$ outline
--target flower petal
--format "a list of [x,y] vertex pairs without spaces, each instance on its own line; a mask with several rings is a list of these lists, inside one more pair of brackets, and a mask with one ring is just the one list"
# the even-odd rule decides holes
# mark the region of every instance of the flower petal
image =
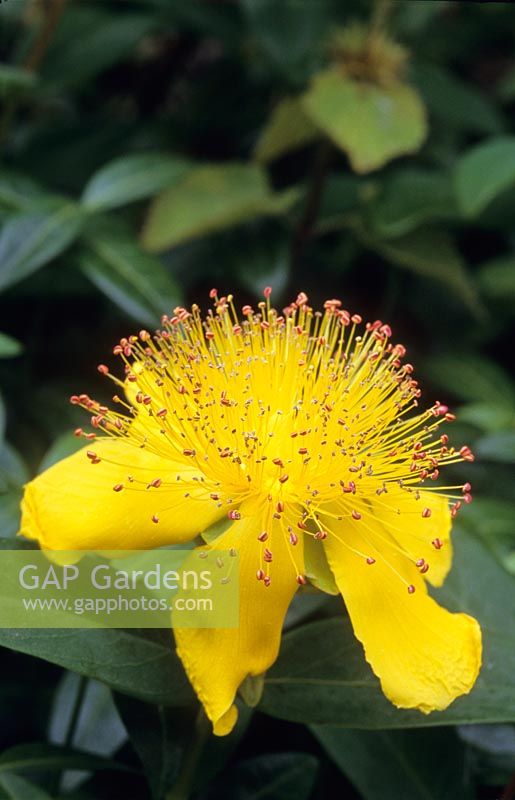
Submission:
[[[189,678],[211,721],[216,735],[224,735],[230,732],[236,723],[237,715],[234,699],[239,686],[248,675],[257,676],[266,671],[277,657],[285,614],[298,586],[292,556],[299,572],[303,572],[302,538],[294,548],[287,541],[285,514],[280,521],[274,520],[266,526],[266,519],[270,516],[268,501],[247,500],[240,508],[242,517],[232,525],[228,531],[217,539],[210,549],[225,550],[235,548],[239,551],[240,623],[237,629],[200,629],[176,628],[174,632],[178,651]],[[266,528],[270,534],[266,546],[273,552],[273,561],[270,565],[271,585],[267,588],[263,582],[256,579],[256,571],[262,566],[261,555],[263,546],[256,537]]]
[[[362,522],[349,522],[337,537],[331,534],[325,542],[329,563],[346,604],[356,636],[363,644],[367,661],[380,679],[383,692],[399,708],[416,708],[425,713],[444,709],[457,697],[470,691],[477,677],[481,662],[481,632],[476,620],[464,614],[450,613],[438,605],[427,593],[426,584],[413,563],[373,536],[381,531],[379,522],[362,527]],[[374,564],[368,565],[364,558],[352,551],[350,546],[377,560]],[[413,594],[408,594],[407,587],[410,583],[416,588]]]
[[[153,548],[161,545],[188,541],[224,514],[209,496],[210,488],[198,471],[190,466],[170,461],[119,439],[100,438],[91,445],[91,450],[102,460],[94,465],[84,449],[57,463],[25,486],[20,534],[37,541],[46,550],[63,550],[86,549],[101,550]],[[147,489],[148,484],[158,478],[162,481],[160,486]],[[118,483],[125,487],[119,491],[112,491]],[[151,521],[154,515],[159,521]]]
[[[414,560],[423,559],[430,567],[425,577],[433,586],[441,586],[449,571],[452,563],[451,524],[451,517],[447,499],[432,491],[407,492],[393,487],[388,489],[388,493],[373,501],[372,506],[373,515],[384,526],[384,532],[390,534],[397,542]],[[439,538],[441,545],[438,550],[431,543]],[[430,516],[423,516],[424,510],[429,510]]]

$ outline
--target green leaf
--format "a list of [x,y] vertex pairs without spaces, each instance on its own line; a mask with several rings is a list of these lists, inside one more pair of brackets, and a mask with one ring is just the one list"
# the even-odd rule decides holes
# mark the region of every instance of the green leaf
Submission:
[[2,333],[0,333],[0,358],[10,358],[19,355],[23,350],[22,344],[17,340],[12,337]]
[[142,323],[154,326],[158,323],[162,314],[171,312],[181,299],[179,289],[159,259],[152,255],[143,251],[129,233],[112,229],[98,232],[95,236],[89,237],[86,248],[80,251],[78,256],[80,268],[93,284],[130,316]]
[[359,178],[354,175],[332,175],[326,182],[321,199],[320,207],[315,226],[316,232],[321,234],[344,227],[348,218],[349,213],[358,208],[361,201],[365,199],[368,190],[376,191],[371,180]]
[[396,156],[416,152],[421,146],[427,133],[424,107],[416,91],[407,85],[398,83],[388,88],[354,81],[333,70],[328,70],[317,75],[310,89],[303,99],[303,107],[314,123],[332,139],[336,145],[346,152],[355,172],[364,173],[379,168]]
[[275,195],[268,186],[266,175],[258,165],[232,163],[223,165],[213,165],[197,168],[182,181],[156,198],[150,208],[142,234],[142,241],[145,248],[153,252],[163,250],[192,239],[233,226],[244,221],[263,215],[283,214],[295,201],[299,193],[294,189]]
[[509,407],[483,402],[479,402],[461,406],[459,410],[459,419],[460,423],[471,424],[485,431],[492,432],[515,426],[515,407],[510,409]]
[[479,458],[494,461],[506,463],[515,463],[515,432],[513,429],[490,434],[479,439],[474,446],[474,452]]
[[22,213],[10,218],[0,234],[0,289],[3,289],[25,278],[62,253],[79,235],[81,224],[80,210],[73,203],[60,204],[55,207],[44,210]]
[[455,732],[449,729],[406,731],[371,731],[347,730],[333,727],[313,726],[312,731],[330,756],[366,800],[385,800],[385,796],[401,800],[462,800],[471,797],[470,788],[464,781],[465,769],[465,749]]
[[2,629],[0,633],[0,645],[47,660],[78,673],[98,680],[116,690],[149,702],[173,705],[183,705],[189,702],[193,695],[178,659],[175,655],[171,631],[161,634],[157,631],[143,635],[136,630],[103,629],[99,630],[50,629],[30,630],[12,630]]
[[443,172],[430,171],[417,168],[402,168],[387,177],[379,196],[371,205],[369,218],[373,229],[379,236],[394,237],[409,233],[423,223],[438,219],[454,219],[458,214],[450,176]]
[[267,674],[263,698],[260,709],[271,715],[297,722],[340,726],[363,729],[418,727],[485,722],[504,722],[513,720],[515,703],[515,687],[511,678],[515,671],[515,583],[483,545],[473,537],[458,533],[455,537],[455,557],[452,571],[443,588],[434,593],[441,602],[452,611],[463,611],[477,618],[483,631],[483,667],[475,686],[469,695],[457,699],[447,710],[426,715],[414,710],[397,710],[382,694],[377,680],[365,660],[362,648],[355,638],[349,619],[332,619],[307,625],[289,632],[284,636],[278,661]]
[[315,540],[313,536],[306,536],[304,546],[305,571],[308,578],[312,584],[323,592],[334,595],[338,595],[339,591],[332,572],[329,566],[322,542]]
[[45,195],[41,187],[40,187],[26,175],[2,168],[2,173],[0,176],[0,205],[15,211],[20,211],[24,210],[32,203],[41,199]]
[[469,131],[481,134],[496,134],[501,133],[505,126],[503,118],[493,103],[472,84],[464,81],[444,68],[435,64],[422,64],[418,63],[413,68],[414,82],[418,87],[430,113],[437,121],[456,131]]
[[476,290],[468,274],[463,260],[453,240],[446,230],[422,228],[394,239],[384,240],[363,231],[357,231],[358,237],[365,245],[375,250],[394,265],[421,276],[440,282],[455,294],[476,316],[482,314],[482,307],[478,299]]
[[135,771],[130,768],[117,762],[69,748],[50,744],[34,743],[35,744],[18,745],[5,750],[0,757],[0,773],[23,771],[23,772],[32,771],[53,772],[68,769],[91,771],[104,770]]
[[0,775],[0,789],[3,789],[6,794],[1,796],[10,800],[52,800],[51,795],[44,791],[39,787],[16,774],[6,773]]
[[61,87],[78,88],[112,65],[129,56],[144,36],[158,26],[155,17],[128,12],[121,13],[93,6],[79,7],[68,8],[57,29],[41,68],[41,79],[44,83]]
[[190,169],[189,163],[185,160],[162,153],[148,153],[124,156],[102,167],[89,181],[84,190],[81,201],[84,208],[93,212],[114,208],[156,194],[162,190],[177,183]]
[[515,137],[506,136],[492,139],[473,148],[460,157],[455,168],[455,176],[457,200],[464,214],[469,217],[474,217],[484,210],[493,199],[507,189],[515,185]]
[[233,767],[228,775],[224,775],[222,780],[214,784],[212,791],[207,793],[207,800],[213,800],[223,796],[224,800],[308,800],[311,796],[315,783],[319,766],[318,759],[306,753],[284,752],[260,755],[238,763]]
[[477,277],[479,287],[485,296],[493,299],[511,302],[515,299],[515,256],[506,256],[482,264]]
[[264,163],[271,161],[287,153],[311,142],[320,136],[318,128],[312,123],[303,110],[299,98],[290,97],[282,100],[277,104],[263,130],[256,146],[254,155],[257,160]]
[[424,371],[431,380],[438,386],[446,390],[449,394],[465,401],[480,401],[512,409],[515,404],[515,385],[508,374],[493,361],[484,357],[465,354],[449,354],[430,358],[424,364]]
[[37,82],[37,76],[32,72],[23,68],[4,64],[0,64],[0,98],[5,98],[11,95],[18,95],[33,89]]

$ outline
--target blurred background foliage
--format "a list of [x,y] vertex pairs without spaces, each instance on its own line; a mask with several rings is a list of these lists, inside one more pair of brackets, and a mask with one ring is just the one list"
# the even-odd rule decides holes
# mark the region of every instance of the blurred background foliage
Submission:
[[293,603],[280,660],[271,671],[258,709],[242,708],[239,726],[227,740],[203,740],[199,763],[193,765],[191,743],[197,726],[192,698],[166,632],[2,631],[0,796],[23,800],[110,798],[273,798],[278,800],[338,797],[397,800],[515,797],[515,591],[515,479],[515,382],[512,377],[515,308],[515,9],[511,3],[359,0],[5,0],[0,5],[0,436],[0,547],[15,547],[22,485],[33,475],[79,446],[70,431],[84,420],[67,403],[68,394],[84,390],[106,398],[106,389],[95,369],[119,338],[142,325],[153,326],[178,303],[206,303],[210,287],[235,294],[241,306],[271,284],[279,306],[304,289],[315,307],[327,297],[340,296],[351,310],[388,321],[414,361],[428,405],[437,397],[458,411],[452,439],[472,445],[478,459],[454,470],[458,481],[471,480],[476,500],[456,521],[457,563],[442,594],[447,604],[478,615],[485,633],[485,664],[476,689],[445,712],[427,717],[393,710],[383,699],[336,601],[307,593]]

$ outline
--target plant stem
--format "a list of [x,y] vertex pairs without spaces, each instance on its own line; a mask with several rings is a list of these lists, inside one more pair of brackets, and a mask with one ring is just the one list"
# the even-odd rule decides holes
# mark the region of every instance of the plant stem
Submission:
[[66,747],[71,747],[76,730],[88,681],[84,676],[80,676],[76,694],[73,705],[72,711],[63,744]]
[[291,251],[291,267],[293,272],[299,266],[305,247],[312,233],[313,228],[316,221],[331,160],[333,150],[330,141],[326,139],[321,142],[316,153],[309,187],[304,210],[293,236]]
[[190,743],[183,760],[177,781],[171,790],[167,794],[165,800],[187,800],[191,795],[197,765],[205,744],[210,734],[210,723],[201,707],[195,721],[192,737]]

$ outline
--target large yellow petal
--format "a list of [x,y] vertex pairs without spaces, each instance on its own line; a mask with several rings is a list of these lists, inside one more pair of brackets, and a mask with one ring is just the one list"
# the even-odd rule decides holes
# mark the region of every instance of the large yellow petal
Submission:
[[[423,559],[430,566],[424,577],[434,586],[441,586],[449,571],[452,563],[451,524],[451,516],[447,499],[435,492],[422,490],[409,492],[395,487],[388,487],[388,493],[382,495],[372,502],[372,514],[381,523],[384,533],[392,535],[401,548],[411,556],[414,561]],[[439,540],[438,549],[431,543]]]
[[[426,584],[411,561],[386,545],[382,546],[375,534],[381,531],[379,523],[363,524],[363,520],[344,524],[324,541],[329,562],[348,609],[356,636],[363,644],[367,660],[380,680],[385,695],[399,708],[416,708],[425,713],[444,709],[457,697],[470,691],[477,677],[481,662],[481,632],[476,620],[464,614],[453,614],[439,606],[427,593]],[[369,566],[364,558],[352,551],[351,547],[377,560]],[[408,593],[408,584],[416,587],[413,594]]]
[[[59,462],[27,484],[22,504],[21,535],[38,540],[43,548],[49,550],[91,549],[95,550],[144,549],[188,541],[225,513],[209,496],[210,488],[196,469],[162,458],[120,439],[100,438],[90,446]],[[99,463],[93,464],[87,454],[91,450],[101,459]],[[161,486],[146,488],[155,479],[161,479]],[[112,489],[120,483],[124,487],[120,492]]]
[[[239,551],[240,611],[240,625],[234,629],[175,629],[177,650],[190,680],[212,723],[215,735],[225,735],[231,731],[237,719],[237,710],[234,701],[238,687],[248,675],[255,676],[262,674],[272,665],[278,654],[284,617],[297,588],[296,571],[303,573],[302,538],[294,548],[288,543],[285,519],[266,522],[270,515],[268,501],[248,500],[240,506],[241,520],[235,521],[229,530],[215,541],[212,547],[220,551],[235,548]],[[273,562],[269,564],[271,583],[269,588],[255,578],[261,563],[261,554],[264,546],[256,538],[264,529],[270,534],[266,545],[273,554]],[[297,566],[292,563],[292,555]]]

